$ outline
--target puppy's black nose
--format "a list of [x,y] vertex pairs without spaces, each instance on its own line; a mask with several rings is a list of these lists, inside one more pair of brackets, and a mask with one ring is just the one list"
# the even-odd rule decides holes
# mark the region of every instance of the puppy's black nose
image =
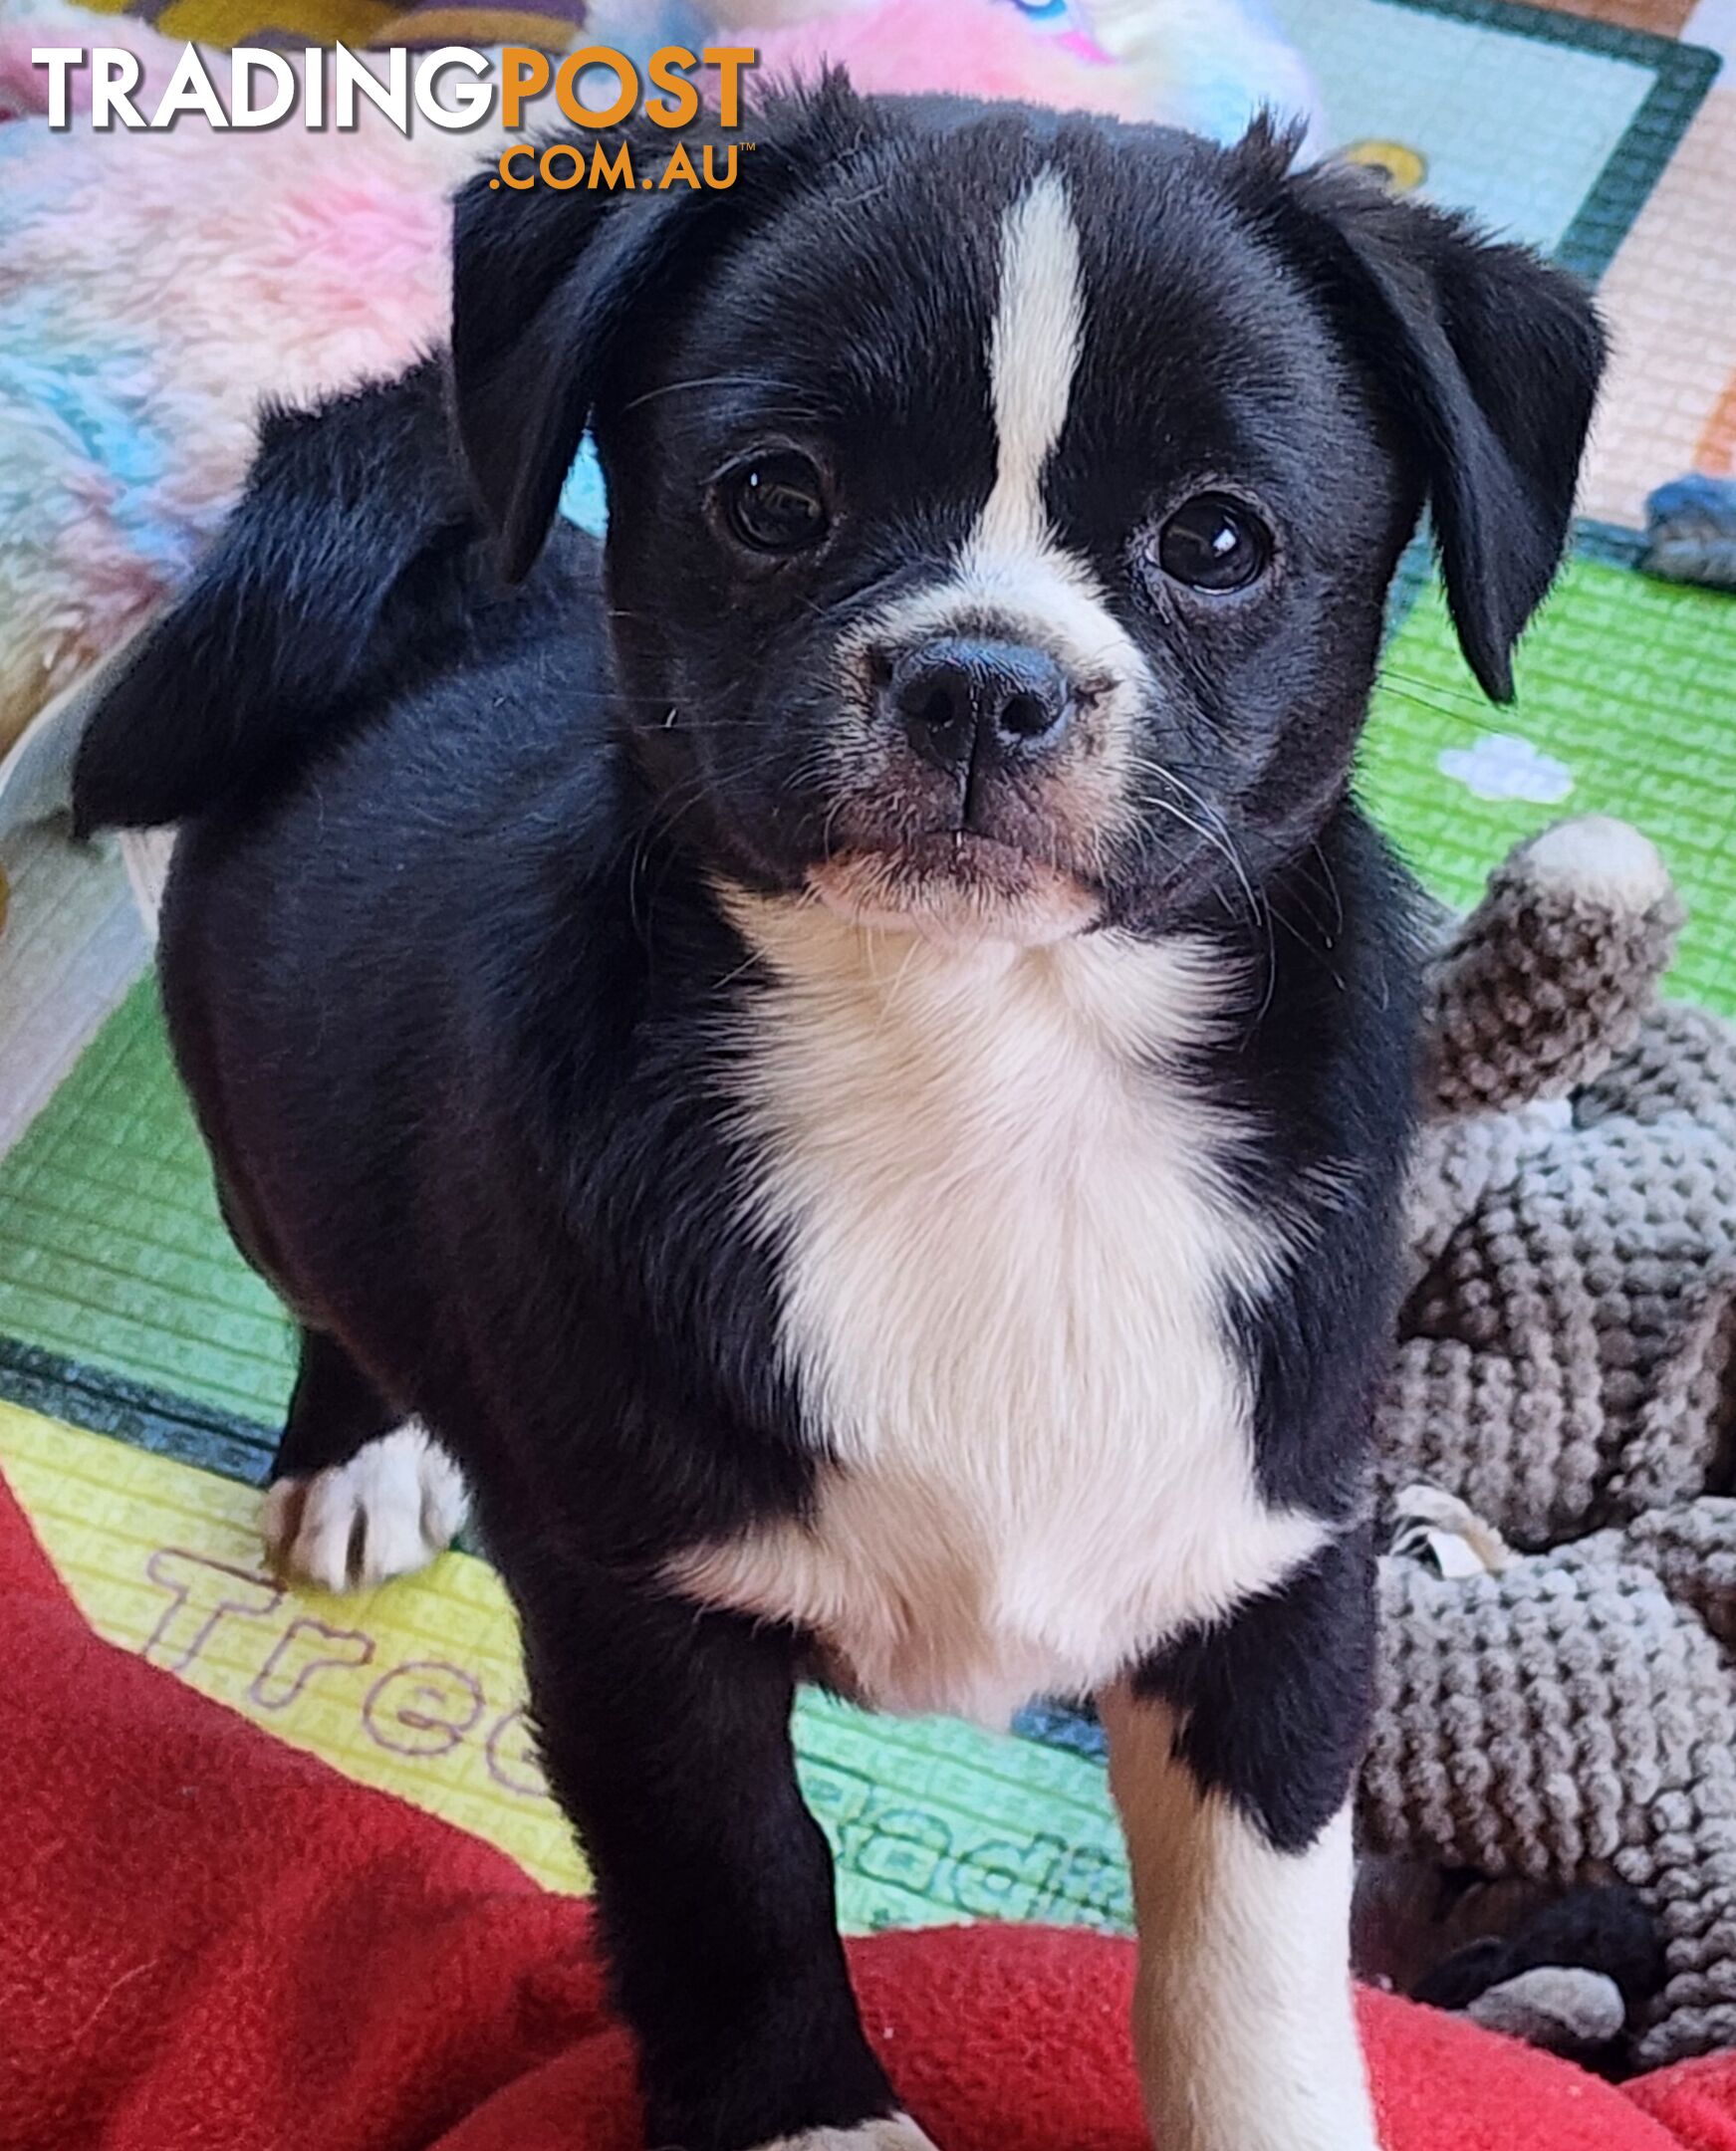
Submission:
[[980,744],[1007,756],[1038,750],[1056,738],[1066,726],[1072,699],[1068,679],[1057,662],[1046,654],[1023,644],[954,636],[926,641],[895,658],[885,692],[890,709],[920,753],[948,769],[967,764]]

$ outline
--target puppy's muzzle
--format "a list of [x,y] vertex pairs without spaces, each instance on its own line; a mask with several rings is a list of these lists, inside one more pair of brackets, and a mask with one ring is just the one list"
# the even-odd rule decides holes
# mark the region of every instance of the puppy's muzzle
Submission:
[[1068,729],[1078,697],[1063,667],[1047,653],[1017,642],[950,635],[928,638],[899,651],[878,653],[873,669],[880,682],[876,696],[881,714],[902,732],[918,755],[948,775],[1035,760],[1058,745]]

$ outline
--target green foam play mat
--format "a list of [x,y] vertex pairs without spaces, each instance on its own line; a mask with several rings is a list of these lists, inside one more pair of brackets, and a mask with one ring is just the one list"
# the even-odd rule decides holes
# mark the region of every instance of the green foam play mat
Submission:
[[1503,711],[1486,703],[1459,654],[1438,589],[1429,588],[1390,637],[1362,761],[1361,788],[1367,805],[1429,884],[1453,903],[1470,903],[1493,864],[1521,837],[1566,815],[1600,811],[1636,823],[1660,847],[1691,914],[1667,990],[1736,1015],[1736,600],[1727,595],[1653,582],[1603,556],[1611,549],[1596,533],[1566,571],[1518,655],[1515,704]]

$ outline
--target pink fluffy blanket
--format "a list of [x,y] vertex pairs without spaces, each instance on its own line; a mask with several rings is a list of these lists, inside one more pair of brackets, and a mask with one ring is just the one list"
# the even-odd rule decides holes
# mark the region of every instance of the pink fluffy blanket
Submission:
[[[30,113],[0,123],[0,195],[7,205],[0,277],[0,754],[44,705],[137,627],[181,578],[231,497],[249,457],[257,408],[266,395],[293,398],[401,364],[417,346],[441,337],[447,302],[445,193],[484,153],[474,136],[429,132],[409,139],[365,116],[353,134],[282,127],[232,135],[184,122],[161,132],[54,131]],[[33,44],[129,44],[155,59],[181,50],[140,27],[105,18],[30,17],[0,23],[0,97],[15,108],[43,95],[45,79],[27,57]]]

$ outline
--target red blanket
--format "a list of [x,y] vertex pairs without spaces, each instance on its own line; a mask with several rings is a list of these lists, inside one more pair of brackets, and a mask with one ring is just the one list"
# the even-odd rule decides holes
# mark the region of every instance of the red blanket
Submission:
[[[8,2151],[637,2151],[628,2044],[604,2008],[583,1902],[545,1894],[493,1849],[387,1796],[359,1788],[89,1632],[0,1484],[0,2147]],[[1143,2143],[1123,2036],[1131,1957],[1124,1944],[1075,1933],[982,1927],[877,1937],[852,1951],[868,2023],[915,2113],[947,2151],[1139,2151]],[[1563,2065],[1414,2007],[1370,1996],[1364,2023],[1389,2151],[1736,2151],[1736,2067],[1721,2061],[1672,2071],[1624,2096]]]

